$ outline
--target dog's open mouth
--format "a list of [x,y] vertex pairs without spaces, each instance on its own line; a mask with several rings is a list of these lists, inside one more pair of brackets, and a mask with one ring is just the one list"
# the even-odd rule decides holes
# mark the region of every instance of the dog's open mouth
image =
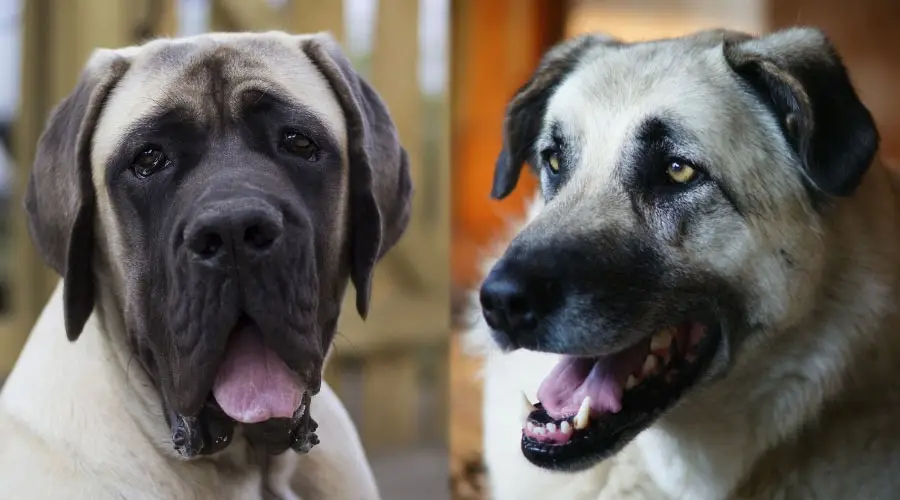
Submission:
[[244,316],[238,323],[230,338],[226,352],[213,386],[213,395],[218,405],[226,415],[238,422],[246,424],[252,424],[276,418],[291,418],[300,406],[307,387],[292,370],[288,368],[275,351],[264,344],[262,334],[255,322]]
[[674,404],[705,370],[715,353],[720,335],[703,324],[686,322],[676,327],[666,328],[622,351],[611,355],[592,358],[565,356],[544,380],[538,391],[538,403],[525,421],[521,446],[525,457],[535,465],[552,469],[576,469],[588,466],[613,454],[651,423],[655,418]]
[[172,416],[173,445],[181,455],[187,457],[218,452],[230,444],[235,424],[242,424],[246,437],[254,447],[276,455],[290,448],[299,453],[305,453],[318,443],[317,424],[311,417],[310,408],[313,391],[282,360],[271,348],[265,345],[260,328],[248,316],[243,315],[233,330],[207,402],[197,417]]

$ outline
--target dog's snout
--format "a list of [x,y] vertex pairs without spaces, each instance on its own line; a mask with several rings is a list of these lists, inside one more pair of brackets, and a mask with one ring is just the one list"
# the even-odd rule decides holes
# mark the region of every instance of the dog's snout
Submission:
[[489,326],[511,344],[515,344],[518,337],[536,327],[543,315],[553,308],[558,296],[553,291],[553,281],[535,279],[526,272],[501,261],[491,272],[482,285],[480,292],[480,300],[484,317]]
[[201,212],[185,231],[185,240],[188,250],[197,257],[208,260],[231,253],[235,256],[263,256],[275,247],[283,232],[283,223],[281,214],[273,207],[263,201],[236,200],[217,203]]
[[523,283],[509,276],[496,277],[492,275],[482,286],[480,293],[480,299],[485,318],[489,325],[493,328],[506,331],[527,327],[534,322],[534,316],[530,306],[526,290]]

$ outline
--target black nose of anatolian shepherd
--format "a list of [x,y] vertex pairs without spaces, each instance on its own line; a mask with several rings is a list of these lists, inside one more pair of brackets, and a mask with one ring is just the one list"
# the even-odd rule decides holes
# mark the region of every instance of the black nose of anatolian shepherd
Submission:
[[268,202],[257,198],[240,198],[212,202],[201,210],[195,218],[188,225],[185,231],[186,248],[195,258],[213,265],[223,264],[227,261],[238,261],[263,259],[270,255],[279,245],[284,231],[282,213]]
[[497,342],[506,347],[513,348],[525,337],[531,336],[541,320],[555,309],[560,301],[556,280],[539,277],[525,266],[520,265],[512,259],[503,259],[497,263],[483,283],[480,292],[480,300],[485,321],[493,329]]

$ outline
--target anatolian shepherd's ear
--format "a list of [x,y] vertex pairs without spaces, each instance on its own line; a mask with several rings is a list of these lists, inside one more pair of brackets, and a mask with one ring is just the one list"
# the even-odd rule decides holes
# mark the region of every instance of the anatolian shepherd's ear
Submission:
[[368,312],[374,266],[395,244],[406,230],[409,221],[413,190],[407,154],[399,140],[397,130],[385,105],[373,88],[355,71],[335,40],[328,34],[322,33],[302,39],[302,49],[328,81],[338,98],[346,119],[350,168],[351,235],[353,257],[351,275],[356,291],[356,305],[359,313],[364,319]]
[[94,131],[109,93],[130,67],[128,61],[112,54],[109,50],[98,50],[83,71],[75,88],[52,112],[37,145],[36,156],[27,187],[24,202],[30,235],[42,259],[63,277],[65,327],[69,340],[76,341],[93,310],[95,287],[92,265],[94,230],[93,225],[95,197],[91,176],[91,145]]
[[578,37],[558,45],[547,52],[530,78],[515,94],[508,105],[504,122],[503,137],[503,146],[496,162],[491,196],[496,199],[505,198],[513,191],[518,181],[524,163],[530,163],[533,167],[538,164],[533,147],[541,129],[548,101],[566,76],[577,66],[586,52],[597,45],[620,45],[618,41],[605,35],[593,34]]
[[828,196],[848,196],[852,194],[873,160],[879,145],[879,135],[872,117],[857,95],[840,57],[824,33],[815,28],[792,28],[755,39],[745,40],[729,40],[724,43],[724,55],[729,65],[762,99],[775,115],[787,140],[797,154],[804,177],[813,189]]

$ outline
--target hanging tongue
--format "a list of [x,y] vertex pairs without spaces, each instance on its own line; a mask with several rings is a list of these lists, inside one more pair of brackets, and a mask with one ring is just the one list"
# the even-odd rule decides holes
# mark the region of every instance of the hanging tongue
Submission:
[[611,355],[597,358],[563,357],[544,380],[538,390],[537,397],[547,414],[554,419],[562,419],[576,414],[586,396],[590,396],[592,413],[617,412],[621,410],[621,401],[625,384],[629,375],[640,369],[650,350],[649,339],[624,351]]
[[257,327],[251,324],[242,324],[233,334],[228,346],[225,357],[214,383],[213,394],[220,407],[228,416],[241,423],[257,423],[273,418],[291,418],[301,403],[301,399],[306,389],[305,385],[299,382],[297,377],[271,349],[264,345],[261,333]]

